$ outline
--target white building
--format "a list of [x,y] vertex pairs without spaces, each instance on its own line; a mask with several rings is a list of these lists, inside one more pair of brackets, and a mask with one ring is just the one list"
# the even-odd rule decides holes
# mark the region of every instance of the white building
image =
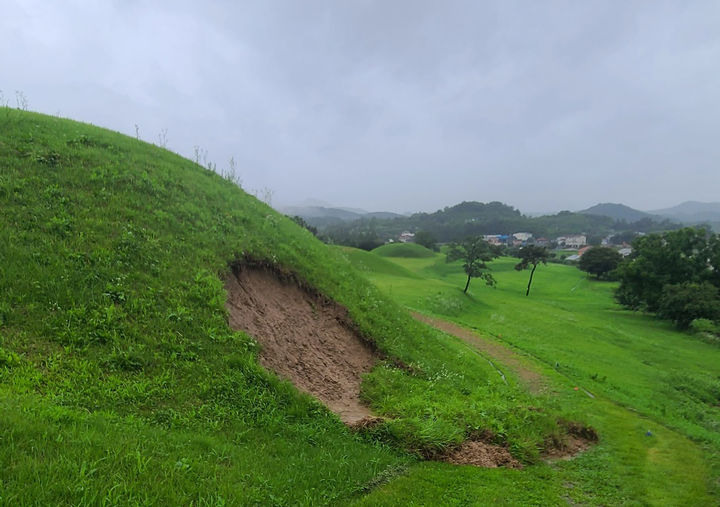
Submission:
[[558,246],[569,248],[580,248],[587,245],[587,239],[586,235],[569,235],[571,236],[558,237],[556,240]]
[[522,242],[526,242],[527,241],[533,237],[533,233],[521,232],[520,232],[512,234],[513,238]]
[[399,241],[403,243],[412,242],[414,239],[415,234],[408,231],[405,231],[399,235]]

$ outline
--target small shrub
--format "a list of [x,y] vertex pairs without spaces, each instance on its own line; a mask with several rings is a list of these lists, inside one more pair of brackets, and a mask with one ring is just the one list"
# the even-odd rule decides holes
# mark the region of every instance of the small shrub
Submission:
[[689,326],[690,330],[696,333],[707,333],[711,334],[720,335],[720,325],[717,323],[705,318],[699,318],[692,321]]
[[720,323],[707,319],[700,318],[693,320],[690,324],[689,329],[702,340],[713,345],[720,345]]
[[720,318],[720,295],[717,288],[708,282],[698,283],[686,283],[665,285],[659,303],[658,315],[671,320],[681,329],[687,329],[693,320],[700,319],[716,320]]

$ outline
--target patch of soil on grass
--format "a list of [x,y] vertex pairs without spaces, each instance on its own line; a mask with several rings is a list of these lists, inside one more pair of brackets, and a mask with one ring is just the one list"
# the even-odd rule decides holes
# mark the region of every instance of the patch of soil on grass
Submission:
[[566,430],[566,435],[564,439],[560,440],[548,441],[542,457],[545,461],[569,460],[598,442],[599,436],[594,428],[575,422],[560,421],[558,424]]
[[495,468],[499,467],[512,468],[522,468],[522,464],[512,456],[506,448],[493,444],[482,441],[469,440],[464,442],[457,448],[445,455],[441,457],[441,460],[458,465],[470,465],[487,468]]
[[433,318],[417,312],[411,312],[412,316],[417,320],[430,325],[440,330],[457,337],[494,359],[511,368],[526,385],[531,392],[538,393],[543,391],[548,387],[545,378],[538,372],[528,367],[518,354],[504,346],[494,342],[469,329],[441,319]]
[[373,419],[369,409],[362,405],[359,398],[361,375],[370,371],[376,360],[372,347],[354,330],[346,309],[303,284],[294,276],[260,263],[235,265],[225,285],[228,294],[227,307],[231,327],[248,333],[261,344],[260,361],[262,365],[289,380],[298,388],[320,400],[347,424],[366,425]]

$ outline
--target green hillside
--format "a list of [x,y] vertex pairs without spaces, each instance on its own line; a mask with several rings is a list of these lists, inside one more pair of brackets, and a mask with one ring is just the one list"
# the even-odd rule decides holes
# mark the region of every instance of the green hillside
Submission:
[[[540,456],[567,437],[560,419],[582,421],[583,414],[541,394],[530,394],[512,377],[506,384],[489,363],[457,339],[416,322],[350,265],[345,254],[318,241],[311,234],[214,173],[158,147],[113,132],[67,120],[0,107],[0,461],[0,504],[321,504],[359,500],[379,486],[422,466],[422,458],[440,458],[477,435],[509,452],[527,467],[526,482],[549,472]],[[287,273],[346,308],[357,332],[374,345],[380,360],[362,383],[362,398],[381,419],[363,430],[351,430],[322,405],[259,365],[257,341],[229,327],[224,284],[234,264],[256,259]],[[513,493],[520,504],[534,497],[557,502],[563,488],[540,484]],[[499,480],[474,484],[474,494],[501,494],[510,474]],[[438,480],[454,478],[457,465],[433,463]],[[415,486],[437,504],[444,495],[418,481]],[[485,473],[472,466],[470,475]]]
[[[539,372],[554,387],[557,402],[586,412],[589,422],[598,429],[602,439],[597,448],[555,470],[548,478],[597,489],[594,496],[579,501],[591,504],[715,505],[720,497],[720,349],[652,317],[623,310],[612,300],[613,283],[593,281],[574,267],[554,264],[538,267],[530,297],[524,296],[528,273],[514,270],[517,259],[503,258],[489,264],[498,283],[496,289],[474,281],[467,296],[461,292],[466,278],[459,262],[448,264],[440,253],[433,258],[419,259],[392,258],[388,260],[412,274],[411,278],[386,270],[367,273],[371,280],[395,300],[411,309],[476,330],[490,349],[506,350],[496,357],[500,365],[513,352],[519,358],[515,361]],[[447,480],[436,477],[428,466],[376,492],[368,500],[405,502],[424,498],[412,489],[413,480],[432,480],[436,488],[459,488],[467,478]],[[508,487],[524,484],[527,477],[517,477]],[[518,371],[511,362],[505,362],[506,369]],[[579,394],[586,390],[593,398]]]

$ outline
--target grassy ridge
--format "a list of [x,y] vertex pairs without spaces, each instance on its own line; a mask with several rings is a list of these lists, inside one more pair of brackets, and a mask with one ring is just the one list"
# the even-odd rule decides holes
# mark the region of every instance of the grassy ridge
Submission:
[[[328,292],[343,292],[343,283],[354,285],[352,276],[325,284],[314,263],[330,265],[342,274],[345,263],[303,231],[233,185],[178,156],[142,142],[79,123],[5,109],[0,111],[3,135],[0,146],[0,219],[4,225],[0,230],[0,392],[8,409],[0,412],[3,444],[0,450],[4,499],[18,497],[37,503],[79,502],[88,495],[121,494],[120,502],[144,501],[146,494],[160,503],[211,502],[225,479],[229,502],[276,498],[278,502],[325,501],[354,493],[382,471],[408,460],[381,446],[357,440],[325,409],[257,366],[255,342],[227,327],[221,278],[229,261],[245,253],[274,260],[294,268]],[[137,459],[155,464],[132,473],[107,454],[124,442],[138,450]],[[166,491],[155,487],[158,470],[172,471],[186,460],[197,470]],[[98,460],[114,472],[110,481],[101,473],[86,477],[83,487],[72,487],[73,473]],[[215,454],[225,455],[230,445],[238,465],[222,477],[208,474]],[[191,433],[209,444],[170,452],[143,442],[164,442],[169,449]],[[89,419],[106,420],[112,432],[92,431]],[[48,438],[55,441],[45,453],[34,452]],[[41,481],[36,470],[56,470]],[[284,465],[294,466],[295,473],[283,475]],[[59,485],[44,487],[45,480]]]
[[[467,296],[462,293],[465,277],[458,263],[447,264],[441,254],[433,258],[392,258],[393,263],[413,273],[412,277],[397,276],[386,271],[367,274],[385,292],[408,307],[480,330],[485,336],[535,360],[557,387],[555,402],[586,413],[589,421],[600,430],[602,440],[597,449],[547,474],[550,480],[597,487],[595,502],[615,504],[631,501],[673,505],[713,503],[708,494],[718,495],[719,410],[720,350],[652,318],[620,310],[611,298],[612,283],[591,281],[574,268],[554,264],[538,268],[530,297],[523,295],[528,274],[513,270],[516,259],[499,259],[491,265],[499,285],[494,289],[473,281]],[[453,486],[461,497],[488,493],[488,487],[473,480],[461,487],[455,479],[448,484],[433,465],[416,469],[406,478],[389,485],[366,500],[386,502],[421,501],[411,489],[414,480]],[[578,384],[599,396],[593,400],[571,389]],[[521,503],[519,493],[495,499],[501,503]],[[543,496],[554,488],[544,489],[530,488],[538,494],[538,503],[547,503]]]
[[[417,459],[406,451],[429,452],[457,443],[475,429],[489,428],[521,458],[534,462],[545,439],[560,431],[554,425],[561,406],[541,412],[529,409],[546,403],[499,379],[494,370],[457,340],[418,324],[349,265],[344,254],[317,241],[311,234],[222,178],[172,153],[140,141],[76,122],[4,108],[0,109],[0,339],[0,501],[47,504],[96,502],[182,504],[256,503],[313,504],[355,498]],[[380,365],[364,380],[363,395],[375,410],[391,418],[363,437],[350,432],[325,408],[257,365],[257,345],[251,338],[228,328],[222,279],[228,272],[228,263],[245,255],[267,260],[293,272],[347,308],[360,329],[391,361]]]

